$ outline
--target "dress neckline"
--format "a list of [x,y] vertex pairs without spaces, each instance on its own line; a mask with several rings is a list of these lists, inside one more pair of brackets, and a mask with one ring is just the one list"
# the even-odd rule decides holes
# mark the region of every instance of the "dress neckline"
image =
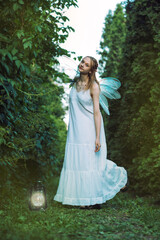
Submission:
[[84,92],[88,92],[86,91],[90,90],[90,88],[85,90],[83,89],[79,91],[77,90],[76,83],[74,83],[72,87],[75,88],[75,89],[77,93]]

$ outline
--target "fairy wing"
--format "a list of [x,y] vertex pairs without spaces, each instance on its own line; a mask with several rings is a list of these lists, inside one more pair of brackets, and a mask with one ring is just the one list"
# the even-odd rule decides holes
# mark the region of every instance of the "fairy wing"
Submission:
[[121,97],[120,93],[117,90],[121,85],[120,81],[118,79],[110,77],[106,77],[108,78],[101,79],[100,82],[100,87],[101,91],[100,93],[99,100],[100,104],[104,110],[108,115],[110,115],[108,102],[107,98],[112,99],[120,99]]
[[77,65],[76,61],[75,61],[69,57],[65,55],[63,55],[58,58],[60,59],[58,59],[60,64],[59,69],[60,72],[64,73],[69,76],[69,77],[72,81],[78,73]]

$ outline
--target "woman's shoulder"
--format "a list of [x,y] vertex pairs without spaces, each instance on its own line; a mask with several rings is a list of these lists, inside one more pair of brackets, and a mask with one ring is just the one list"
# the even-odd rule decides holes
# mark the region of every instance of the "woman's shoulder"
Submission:
[[91,90],[92,92],[96,92],[100,91],[100,89],[99,85],[95,80],[91,86]]
[[100,92],[100,88],[98,83],[95,81],[94,81],[90,89],[90,94],[93,99],[93,96],[99,96]]

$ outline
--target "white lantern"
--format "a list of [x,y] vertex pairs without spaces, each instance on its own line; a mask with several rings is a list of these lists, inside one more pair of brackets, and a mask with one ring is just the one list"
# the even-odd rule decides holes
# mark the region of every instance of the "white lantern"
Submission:
[[43,185],[41,181],[39,181],[35,183],[32,187],[30,191],[29,202],[29,206],[30,210],[43,210],[47,208],[47,203],[45,187]]

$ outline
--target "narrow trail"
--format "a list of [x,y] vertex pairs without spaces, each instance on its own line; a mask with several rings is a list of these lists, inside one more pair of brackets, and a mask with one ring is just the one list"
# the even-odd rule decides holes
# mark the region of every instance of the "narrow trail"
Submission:
[[79,239],[92,240],[104,239],[111,240],[123,240],[133,239],[140,240],[138,239],[159,240],[160,238],[160,221],[159,223],[160,215],[160,210],[159,206],[154,205],[152,199],[136,197],[133,197],[131,193],[119,193],[111,200],[102,205],[102,209],[98,210],[82,210],[77,207],[61,205],[60,203],[53,201],[53,197],[56,191],[51,189],[52,183],[47,191],[48,207],[45,212],[39,211],[29,211],[26,196],[24,193],[23,199],[20,195],[14,195],[12,199],[2,202],[0,213],[0,239],[3,240],[48,240],[71,239],[75,240]]

